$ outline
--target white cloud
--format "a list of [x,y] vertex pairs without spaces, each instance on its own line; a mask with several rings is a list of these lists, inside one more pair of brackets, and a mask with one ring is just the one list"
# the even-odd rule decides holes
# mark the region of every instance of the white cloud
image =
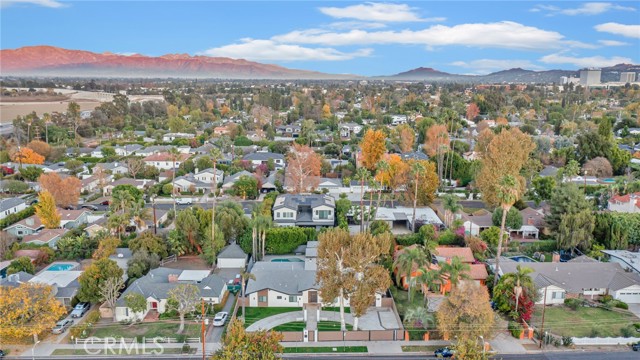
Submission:
[[581,15],[598,15],[612,10],[635,11],[636,9],[632,7],[628,7],[606,2],[587,2],[578,7],[562,9],[556,6],[550,5],[537,5],[529,11],[533,12],[539,12],[543,11],[547,12],[550,16],[559,14],[572,16]]
[[426,19],[421,19],[414,11],[411,7],[405,4],[381,3],[363,3],[365,4],[353,5],[341,8],[335,7],[324,7],[318,8],[322,13],[329,16],[340,19],[354,19],[363,21],[384,22],[411,22],[426,21]]
[[327,25],[326,27],[336,30],[341,30],[362,29],[376,29],[385,28],[387,25],[383,23],[375,22],[350,21],[344,21],[342,22],[334,22]]
[[489,59],[478,59],[467,62],[463,61],[457,61],[450,64],[451,65],[467,69],[471,69],[478,74],[485,74],[497,71],[515,68],[522,68],[528,70],[541,70],[544,68],[535,64],[528,60],[511,60]]
[[564,55],[560,53],[552,54],[540,58],[540,61],[547,64],[571,64],[581,68],[590,67],[604,67],[611,66],[623,63],[633,63],[632,59],[629,58],[616,56],[608,58],[602,56],[582,57],[577,57]]
[[629,43],[613,40],[598,40],[598,43],[604,46],[624,46],[629,45]]
[[5,7],[16,4],[29,4],[52,8],[59,8],[67,6],[67,5],[55,0],[0,0],[0,7],[4,8]]
[[595,30],[608,33],[634,38],[640,38],[640,25],[629,25],[611,22],[607,23],[601,24],[594,26]]
[[277,43],[271,40],[241,39],[241,43],[227,45],[207,50],[203,52],[204,55],[213,56],[217,56],[251,60],[256,61],[334,61],[349,60],[358,57],[362,57],[371,56],[373,49],[359,49],[353,52],[342,52],[332,48],[310,48],[294,45]]
[[346,32],[332,32],[321,29],[298,30],[285,34],[272,37],[274,41],[286,43],[311,44],[333,46],[375,44],[407,44],[424,45],[429,48],[438,46],[457,45],[482,48],[503,48],[527,50],[554,49],[568,46],[577,47],[593,47],[586,44],[565,40],[563,35],[554,31],[549,31],[509,21],[489,23],[462,24],[453,26],[437,25],[421,30],[401,30],[375,31],[353,30]]

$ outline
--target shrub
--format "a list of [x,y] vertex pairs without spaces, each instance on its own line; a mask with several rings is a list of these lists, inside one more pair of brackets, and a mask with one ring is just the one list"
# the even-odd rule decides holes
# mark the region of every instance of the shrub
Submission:
[[183,343],[182,349],[182,353],[190,353],[191,349],[190,345],[185,343],[184,345]]
[[636,333],[636,331],[634,327],[632,326],[628,326],[623,328],[620,330],[622,336],[625,337],[634,337]]
[[564,300],[565,307],[566,306],[572,310],[575,310],[582,305],[582,301],[578,299],[572,298],[568,298]]
[[508,324],[508,329],[512,336],[519,339],[522,333],[523,333],[523,329],[522,327],[519,323],[512,321],[511,320]]
[[416,244],[422,244],[423,242],[419,235],[417,234],[411,234],[407,235],[403,235],[396,237],[396,241],[398,245],[406,246],[410,246]]
[[3,229],[17,222],[35,214],[35,206],[30,206],[19,212],[8,215],[4,219],[0,220],[0,229]]
[[613,300],[613,296],[611,295],[605,295],[601,297],[600,302],[604,304],[606,304],[612,301]]
[[562,345],[566,347],[572,346],[573,344],[573,338],[569,336],[563,336],[562,339]]
[[269,254],[287,254],[291,253],[300,245],[306,244],[309,241],[316,240],[316,231],[312,228],[308,228],[289,227],[285,228],[272,228],[267,230],[265,246]]
[[614,303],[614,307],[626,310],[628,310],[629,307],[627,303],[617,300]]
[[86,323],[95,324],[99,322],[101,318],[101,316],[99,310],[95,310],[90,312],[89,313],[87,316]]

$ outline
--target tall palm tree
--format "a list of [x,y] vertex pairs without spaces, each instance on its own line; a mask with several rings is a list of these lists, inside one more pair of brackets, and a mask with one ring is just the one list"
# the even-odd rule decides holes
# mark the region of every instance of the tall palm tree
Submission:
[[265,255],[266,249],[266,236],[267,230],[271,228],[273,224],[271,217],[254,212],[254,217],[252,222],[253,232],[252,230],[253,240],[253,255],[255,259],[263,259]]
[[420,269],[420,273],[414,278],[412,280],[415,286],[419,286],[423,289],[424,303],[428,311],[434,311],[430,308],[429,299],[429,291],[436,291],[441,286],[443,274],[440,270],[431,269],[427,266]]
[[255,281],[256,279],[255,275],[249,272],[243,271],[241,274],[242,281],[241,286],[242,306],[242,318],[244,322],[245,320],[245,293],[246,283],[247,283],[249,279],[251,279]]
[[453,215],[458,211],[462,209],[462,206],[458,202],[458,198],[451,194],[447,194],[442,198],[442,202],[445,213],[445,222],[447,226],[450,226],[453,219]]
[[[380,160],[376,166],[377,173],[380,174],[388,173],[390,169],[390,165],[389,164],[386,160],[382,159],[383,160]],[[379,185],[376,211],[376,215],[377,215],[377,211],[380,206],[381,196],[382,190],[386,183],[382,181],[383,177],[381,175],[381,180]],[[393,197],[392,199],[392,208],[393,206]]]
[[508,274],[510,275],[504,278],[505,284],[508,284],[509,286],[513,286],[516,303],[515,310],[517,314],[519,305],[519,297],[522,295],[523,287],[532,287],[533,281],[529,275],[531,273],[534,271],[532,268],[526,267],[521,267],[519,264],[516,268],[516,272]]
[[517,179],[512,175],[506,175],[501,178],[497,187],[497,197],[500,202],[500,205],[502,209],[502,216],[496,258],[496,264],[494,280],[494,288],[497,283],[499,270],[499,263],[502,250],[503,237],[505,232],[506,216],[512,206],[518,198],[521,191],[521,186]]
[[149,208],[144,207],[144,202],[140,201],[133,204],[130,209],[129,214],[131,218],[134,223],[139,229],[145,225],[145,221],[151,219],[151,214]]
[[211,222],[212,220],[211,229],[212,245],[215,244],[215,212],[217,201],[217,161],[222,157],[222,153],[219,149],[214,147],[210,151],[210,157],[213,164],[213,175],[212,188],[213,186],[212,193],[212,213]]
[[175,183],[176,165],[176,161],[180,158],[180,154],[178,150],[174,147],[171,147],[168,152],[169,156],[172,161],[172,190],[174,218],[175,217],[177,216],[177,210],[175,192]]
[[418,191],[418,184],[420,176],[422,176],[426,170],[423,164],[418,161],[416,161],[412,164],[411,169],[412,174],[414,177],[414,191],[413,208],[412,231],[415,234],[416,216],[417,201]]
[[396,278],[397,283],[400,285],[402,275],[405,274],[408,287],[408,300],[411,301],[412,283],[412,273],[414,268],[422,268],[425,264],[430,263],[430,258],[428,261],[422,247],[420,245],[410,249],[406,249],[400,254],[396,258],[393,265],[397,269]]
[[361,167],[357,170],[355,178],[360,181],[361,186],[360,207],[360,232],[364,232],[364,201],[363,203],[364,195],[364,185],[365,181],[369,179],[369,172],[365,167]]
[[454,288],[459,284],[460,280],[467,279],[469,278],[469,274],[470,268],[469,264],[463,263],[461,258],[457,256],[452,258],[450,263],[446,263],[442,265],[442,272],[448,275],[449,280]]

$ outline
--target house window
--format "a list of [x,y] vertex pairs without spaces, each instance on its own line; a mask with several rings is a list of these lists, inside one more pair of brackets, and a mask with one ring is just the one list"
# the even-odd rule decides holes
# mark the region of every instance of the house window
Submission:
[[324,220],[328,219],[331,215],[331,210],[316,210],[316,216],[320,219]]
[[280,218],[280,214],[278,211],[276,214],[277,219],[278,218]]
[[298,302],[297,301],[297,296],[289,296],[289,302],[294,303]]
[[558,291],[554,291],[553,293],[552,291],[552,299],[564,299],[565,297],[565,293],[563,292]]
[[277,296],[277,300],[282,300],[282,296]]
[[267,296],[259,296],[258,299],[259,302],[267,302]]

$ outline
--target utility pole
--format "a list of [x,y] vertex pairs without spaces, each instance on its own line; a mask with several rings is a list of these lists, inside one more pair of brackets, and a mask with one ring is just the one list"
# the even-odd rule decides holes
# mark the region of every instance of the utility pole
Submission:
[[544,291],[543,306],[542,314],[541,327],[540,334],[541,338],[540,345],[539,347],[542,348],[543,342],[544,342],[546,337],[544,333],[544,322],[546,306],[547,293],[547,289],[549,285],[548,283],[545,287]]
[[206,360],[205,345],[205,309],[204,300],[202,297],[201,302],[201,310],[202,314],[201,319],[201,331],[202,351],[202,360]]
[[152,199],[153,216],[154,226],[154,234],[157,234],[157,221],[156,214],[155,201],[155,197],[157,196],[153,196]]

